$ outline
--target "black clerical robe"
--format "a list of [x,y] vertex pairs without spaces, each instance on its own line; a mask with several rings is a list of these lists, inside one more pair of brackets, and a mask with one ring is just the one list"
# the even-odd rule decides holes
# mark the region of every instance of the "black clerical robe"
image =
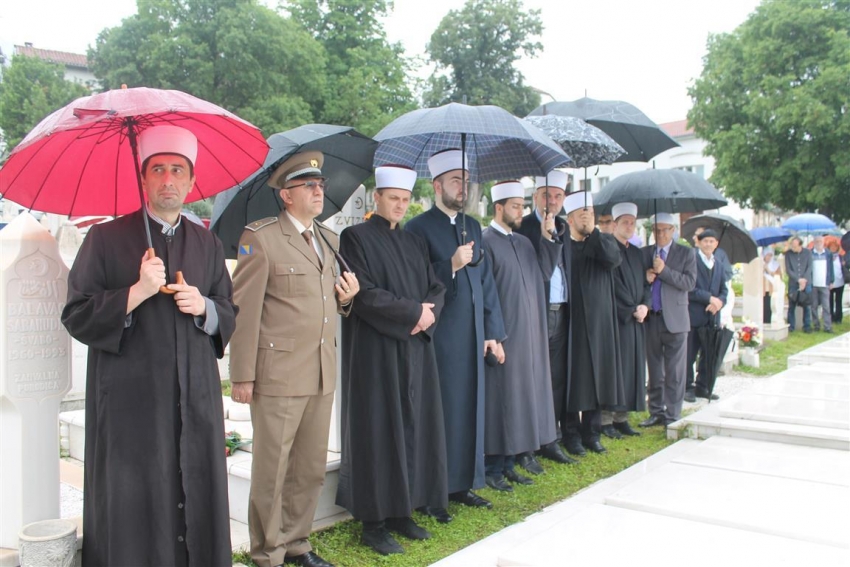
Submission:
[[617,306],[617,317],[619,325],[619,350],[622,367],[625,400],[623,406],[616,409],[623,411],[644,411],[646,407],[646,370],[645,323],[640,323],[634,318],[633,314],[639,305],[651,307],[651,288],[646,278],[640,249],[628,243],[624,245],[618,241],[621,261],[615,272],[615,294]]
[[542,257],[538,262],[537,254],[529,239],[518,233],[508,235],[490,226],[483,231],[484,249],[492,265],[493,275],[498,292],[507,336],[502,344],[505,351],[505,364],[485,368],[486,385],[485,420],[485,453],[489,455],[513,455],[534,450],[556,439],[549,360],[546,309],[546,297],[540,265],[548,265],[556,261],[561,248],[547,243],[538,248]]
[[572,412],[617,408],[625,403],[620,356],[618,348],[619,338],[614,290],[614,271],[621,261],[617,243],[612,235],[601,234],[597,228],[583,241],[570,240],[572,246],[571,318],[570,369],[567,390],[567,410]]
[[381,216],[374,215],[368,222],[345,229],[340,237],[340,252],[358,278],[361,288],[353,303],[352,312],[343,322],[341,361],[342,369],[342,457],[336,503],[349,510],[355,518],[364,521],[380,521],[390,517],[408,517],[419,506],[447,507],[445,432],[436,357],[432,338],[436,324],[414,335],[410,334],[420,319],[423,303],[434,303],[433,312],[438,318],[443,306],[445,288],[432,269],[425,240],[416,235],[390,226]]
[[[160,226],[140,211],[91,228],[70,271],[68,299],[61,318],[72,337],[89,346],[85,418],[84,531],[83,564],[87,566],[148,565],[168,566],[184,564],[187,554],[191,566],[231,566],[229,515],[220,378],[217,363],[235,327],[236,309],[231,300],[232,289],[220,240],[201,226],[183,219],[173,236],[163,237]],[[138,281],[141,261],[146,248],[143,220],[149,220],[156,255],[164,260],[170,282],[180,269],[187,281],[213,302],[219,320],[219,332],[211,337],[200,328],[193,316],[179,312],[172,295],[158,294],[144,301],[127,317],[126,309],[130,286]]]
[[[446,434],[449,493],[484,487],[484,368],[483,351],[485,339],[502,340],[505,334],[499,301],[487,255],[478,266],[467,265],[452,276],[451,258],[461,242],[462,219],[456,216],[456,224],[442,211],[435,207],[405,223],[405,229],[423,237],[428,244],[429,256],[435,273],[446,287],[445,304],[434,334],[434,341],[438,364]],[[481,226],[473,218],[466,218],[467,242],[474,241],[474,260],[481,258]]]

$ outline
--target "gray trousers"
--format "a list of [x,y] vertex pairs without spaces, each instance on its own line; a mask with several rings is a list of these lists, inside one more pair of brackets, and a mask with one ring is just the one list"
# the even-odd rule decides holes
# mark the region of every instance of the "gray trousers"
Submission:
[[613,411],[601,410],[601,425],[611,425],[614,423],[622,423],[628,421],[628,411]]
[[670,422],[679,420],[685,392],[687,348],[688,332],[674,333],[669,332],[661,315],[654,315],[650,313],[647,318],[646,339],[646,350],[648,370],[648,388],[649,410],[651,415],[661,417]]
[[[820,325],[820,319],[822,318],[824,331],[830,331],[832,328],[832,322],[829,301],[830,291],[828,287],[812,287],[812,304],[811,308],[812,314],[812,323],[815,330],[819,329]],[[819,306],[821,309],[821,316],[819,316],[818,311]]]

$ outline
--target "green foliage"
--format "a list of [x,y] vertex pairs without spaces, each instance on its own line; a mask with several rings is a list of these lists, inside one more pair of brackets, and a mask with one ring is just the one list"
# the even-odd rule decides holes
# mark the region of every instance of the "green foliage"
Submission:
[[121,84],[181,90],[219,105],[254,123],[268,135],[312,121],[323,102],[326,57],[323,47],[295,22],[278,14],[254,0],[137,0],[137,14],[125,19],[120,26],[103,30],[88,55],[94,71],[105,89],[120,88]]
[[419,203],[411,202],[405,215],[401,222],[402,227],[406,222],[424,212],[423,206]]
[[712,181],[729,196],[744,204],[758,208],[773,206],[800,211],[818,210],[838,221],[850,218],[850,117],[847,111],[850,88],[850,0],[765,0],[754,13],[732,33],[710,36],[702,74],[689,91],[694,104],[688,118],[697,135],[709,142],[705,152],[717,159]]
[[183,208],[190,211],[202,219],[211,217],[213,208],[213,204],[214,198],[210,198],[184,204]]
[[467,0],[462,9],[452,10],[445,16],[432,36],[427,48],[430,60],[436,64],[437,71],[430,80],[423,98],[427,106],[436,106],[452,102],[461,102],[465,95],[467,103],[475,105],[490,104],[500,106],[519,116],[524,116],[540,104],[540,95],[524,83],[524,78],[514,65],[524,55],[533,58],[544,46],[533,38],[542,34],[543,27],[539,9],[524,11],[521,0]]
[[64,78],[64,69],[61,65],[49,63],[37,58],[16,55],[12,57],[10,66],[3,71],[0,86],[0,127],[3,131],[7,145],[7,151],[11,151],[42,119],[57,109],[80,97],[90,94],[89,89],[79,83],[69,81]]
[[388,16],[393,4],[385,0],[289,0],[288,8],[293,18],[317,40],[322,43],[327,54],[327,80],[320,113],[322,122],[352,126],[366,135],[373,135],[394,118],[416,107],[408,83],[413,64],[405,58],[401,44],[388,42],[379,18]]

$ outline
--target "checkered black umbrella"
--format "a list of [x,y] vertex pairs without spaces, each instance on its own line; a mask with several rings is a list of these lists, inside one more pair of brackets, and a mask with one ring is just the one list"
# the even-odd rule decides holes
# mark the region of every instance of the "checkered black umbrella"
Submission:
[[427,161],[433,154],[446,149],[465,147],[469,160],[470,181],[478,182],[519,178],[525,176],[543,176],[554,168],[572,166],[570,157],[553,141],[535,126],[514,116],[502,108],[495,106],[479,106],[451,103],[440,107],[415,110],[396,119],[374,136],[380,143],[375,154],[374,167],[395,164],[414,168],[420,177],[430,178]]
[[537,127],[555,141],[573,160],[572,167],[581,168],[604,164],[610,164],[617,160],[625,151],[620,145],[603,131],[579,118],[568,116],[559,116],[551,114],[540,116],[529,116],[524,119]]

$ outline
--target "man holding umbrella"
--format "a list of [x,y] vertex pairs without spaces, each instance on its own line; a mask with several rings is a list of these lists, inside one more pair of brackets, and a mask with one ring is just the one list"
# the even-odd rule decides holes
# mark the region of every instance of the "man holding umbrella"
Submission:
[[[433,270],[446,287],[445,302],[434,337],[440,381],[446,437],[449,499],[469,506],[490,508],[493,504],[471,491],[484,486],[484,356],[490,351],[502,362],[505,355],[500,343],[506,336],[499,300],[489,261],[485,256],[481,258],[481,227],[476,220],[458,218],[463,212],[464,194],[467,190],[468,173],[462,166],[469,161],[457,148],[435,153],[428,161],[436,198],[436,206],[409,221],[404,228],[426,239]],[[444,508],[428,508],[422,510],[444,523],[452,519]],[[464,224],[469,233],[469,241],[462,232]],[[477,260],[473,262],[474,248],[479,250]]]
[[[193,222],[182,222],[181,207],[194,186],[198,141],[190,131],[166,124],[149,128],[139,135],[142,185],[149,201],[140,211],[91,228],[70,272],[68,298],[61,320],[72,336],[89,346],[87,382],[84,529],[83,565],[230,566],[231,560],[226,470],[222,448],[223,420],[217,362],[234,330],[236,313],[222,246],[216,237]],[[176,266],[185,274],[185,284],[168,284],[173,296],[159,291]],[[147,253],[142,222],[149,225],[156,257]]]
[[261,567],[271,567],[287,563],[311,567],[326,567],[330,564],[314,553],[308,539],[325,474],[329,426],[336,381],[336,339],[337,314],[349,315],[359,284],[353,272],[339,273],[332,254],[339,242],[334,232],[315,220],[323,208],[325,180],[321,170],[323,155],[316,151],[296,153],[277,167],[267,183],[278,191],[286,208],[276,217],[263,218],[247,226],[240,241],[238,261],[234,276],[234,300],[241,309],[229,354],[233,401],[250,404],[253,430],[253,460],[248,512],[252,559]]

